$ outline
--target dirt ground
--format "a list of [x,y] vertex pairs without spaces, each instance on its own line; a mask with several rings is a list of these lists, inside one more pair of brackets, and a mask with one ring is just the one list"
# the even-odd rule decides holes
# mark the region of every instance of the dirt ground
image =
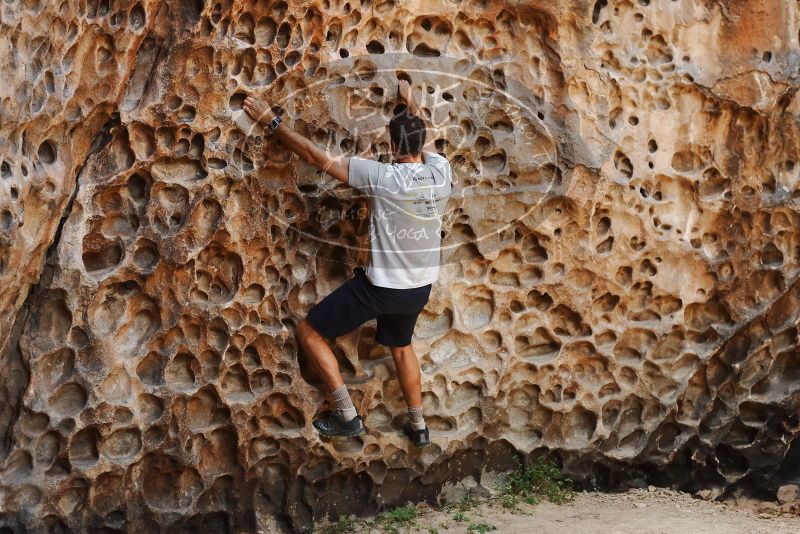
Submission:
[[[578,493],[572,502],[560,506],[547,502],[535,505],[521,504],[512,512],[495,503],[485,501],[470,509],[459,513],[452,509],[436,510],[421,508],[415,520],[398,528],[396,532],[452,534],[469,534],[491,532],[514,534],[724,534],[800,534],[800,516],[781,515],[775,511],[764,511],[772,505],[742,506],[698,499],[686,493],[652,487],[648,489],[631,490],[625,493]],[[368,529],[369,532],[381,533],[382,529]]]

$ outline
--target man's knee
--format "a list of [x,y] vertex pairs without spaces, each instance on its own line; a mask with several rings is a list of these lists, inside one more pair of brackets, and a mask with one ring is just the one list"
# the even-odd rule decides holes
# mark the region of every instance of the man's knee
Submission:
[[390,350],[394,359],[398,359],[415,358],[416,356],[411,345],[410,344],[405,346],[399,347],[391,347]]
[[321,337],[320,335],[313,327],[308,321],[307,319],[303,319],[297,326],[296,330],[299,338],[303,343],[316,338]]

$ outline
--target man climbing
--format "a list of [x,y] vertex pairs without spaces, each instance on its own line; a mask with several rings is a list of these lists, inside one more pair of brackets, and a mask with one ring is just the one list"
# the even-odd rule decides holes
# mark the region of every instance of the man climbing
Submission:
[[377,318],[376,341],[390,348],[410,417],[403,431],[416,446],[430,445],[429,431],[423,419],[419,361],[410,343],[417,318],[428,300],[432,284],[438,278],[442,216],[452,182],[451,168],[447,160],[436,153],[431,129],[413,98],[411,84],[399,79],[398,96],[404,107],[390,121],[388,127],[394,163],[385,164],[357,157],[333,156],[284,124],[267,103],[248,97],[244,101],[244,110],[304,160],[340,181],[364,192],[371,201],[370,234],[370,259],[366,269],[355,268],[354,276],[317,304],[297,326],[299,340],[312,368],[321,379],[334,401],[335,409],[330,415],[315,420],[313,425],[323,437],[358,436],[365,432],[363,418],[358,415],[344,383],[335,357],[326,340],[346,334],[370,319]]

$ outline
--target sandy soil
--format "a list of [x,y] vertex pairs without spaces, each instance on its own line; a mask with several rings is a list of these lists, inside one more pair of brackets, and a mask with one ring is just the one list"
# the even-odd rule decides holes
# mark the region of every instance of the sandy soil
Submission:
[[[571,503],[560,505],[544,503],[533,506],[522,503],[514,513],[497,504],[486,502],[464,512],[460,522],[455,519],[456,510],[421,510],[413,526],[399,527],[398,532],[437,532],[441,534],[473,534],[481,531],[477,526],[481,524],[497,528],[492,532],[514,534],[707,534],[800,534],[800,516],[781,515],[773,511],[768,512],[717,502],[697,499],[688,494],[659,488],[650,488],[614,494],[602,493],[579,493]],[[367,529],[373,533],[381,530]]]

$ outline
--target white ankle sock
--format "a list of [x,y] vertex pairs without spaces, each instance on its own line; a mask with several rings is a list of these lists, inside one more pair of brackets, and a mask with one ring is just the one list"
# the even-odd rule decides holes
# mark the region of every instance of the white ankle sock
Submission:
[[343,385],[331,393],[332,398],[336,407],[335,411],[344,421],[350,421],[357,416],[357,412],[345,385]]
[[423,411],[422,407],[409,407],[408,410],[409,423],[410,423],[412,429],[417,430],[422,430],[426,428],[426,424],[423,417]]

